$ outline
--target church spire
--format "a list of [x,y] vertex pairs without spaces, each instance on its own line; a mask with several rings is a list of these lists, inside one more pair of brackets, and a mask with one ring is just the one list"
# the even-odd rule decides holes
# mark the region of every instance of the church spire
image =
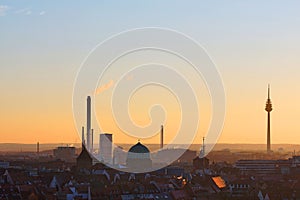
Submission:
[[199,157],[202,158],[206,157],[205,156],[205,137],[203,137],[202,140],[202,147],[200,151]]

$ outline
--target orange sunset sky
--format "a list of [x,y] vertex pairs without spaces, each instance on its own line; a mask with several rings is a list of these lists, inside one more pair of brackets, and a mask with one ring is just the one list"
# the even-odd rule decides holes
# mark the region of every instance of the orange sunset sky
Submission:
[[[227,1],[227,3],[199,2],[187,3],[178,1],[148,2],[142,4],[138,2],[120,2],[116,4],[108,2],[98,2],[93,5],[87,5],[83,2],[74,5],[69,1],[61,2],[59,8],[53,2],[21,2],[3,1],[0,10],[0,89],[1,93],[0,104],[0,125],[1,143],[79,143],[81,133],[77,133],[76,125],[73,118],[72,95],[75,78],[83,59],[100,42],[118,32],[138,27],[165,27],[180,31],[193,38],[204,47],[218,68],[224,84],[226,99],[226,116],[222,133],[218,141],[220,143],[266,143],[266,120],[267,114],[264,109],[267,97],[267,85],[271,84],[271,98],[273,105],[271,116],[271,142],[300,144],[300,78],[300,26],[299,1],[287,3],[280,1]],[[129,103],[129,108],[133,120],[140,125],[148,124],[151,120],[148,114],[149,105],[161,101],[168,113],[165,126],[167,143],[179,127],[180,111],[175,97],[162,89],[149,86],[134,95]],[[106,132],[113,132],[115,143],[135,143],[138,139],[127,136],[117,128],[107,107],[101,105],[101,101],[110,95],[117,80],[108,76],[102,85],[98,85],[98,90],[94,99],[97,116]],[[194,143],[201,143],[206,133],[211,115],[209,94],[204,85],[200,84],[198,90],[201,121]],[[144,139],[144,143],[158,143],[160,136],[156,135],[148,139]],[[31,9],[30,14],[15,12],[24,8]],[[174,65],[183,66],[178,62],[173,60]],[[93,118],[93,124],[98,122]],[[97,134],[101,131],[96,129]]]

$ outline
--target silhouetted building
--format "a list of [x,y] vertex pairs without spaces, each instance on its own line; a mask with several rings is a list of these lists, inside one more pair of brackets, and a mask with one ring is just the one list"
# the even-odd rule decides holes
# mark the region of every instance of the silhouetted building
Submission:
[[205,157],[201,158],[197,156],[197,157],[193,159],[193,165],[194,169],[208,169],[209,167],[209,159]]
[[104,134],[100,134],[99,140],[99,151],[100,157],[103,161],[103,162],[111,164],[112,162],[112,146],[113,141],[112,134],[106,133]]
[[78,170],[87,169],[87,170],[91,169],[91,168],[93,164],[93,159],[89,153],[84,145],[82,145],[82,150],[80,154],[77,158],[76,160],[77,162],[77,168]]
[[203,137],[202,144],[202,148],[201,148],[199,156],[195,157],[193,160],[193,165],[194,169],[208,169],[209,167],[209,159],[205,157],[205,137]]
[[57,159],[62,160],[68,162],[74,162],[75,164],[76,158],[75,151],[75,147],[57,147],[57,148],[53,150],[54,157]]
[[113,165],[125,165],[126,163],[127,151],[125,151],[122,147],[118,146],[115,149],[114,147],[113,154]]
[[259,175],[274,174],[280,173],[280,169],[278,165],[278,161],[276,160],[238,160],[235,165],[236,165],[236,169],[237,167],[242,173]]
[[193,159],[193,157],[194,159],[197,153],[196,151],[188,150],[187,150],[183,148],[173,148],[167,149],[169,148],[163,148],[165,149],[160,149],[153,157],[153,161],[156,163],[180,163],[193,164],[191,163]]
[[152,167],[152,161],[150,157],[150,152],[148,148],[139,142],[138,143],[131,147],[128,152],[127,157],[126,164],[128,168],[132,169],[137,170],[137,172],[141,171],[145,169],[151,169]]

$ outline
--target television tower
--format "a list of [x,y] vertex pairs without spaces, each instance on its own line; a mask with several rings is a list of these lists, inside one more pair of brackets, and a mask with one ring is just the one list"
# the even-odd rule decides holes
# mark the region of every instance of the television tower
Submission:
[[266,103],[266,107],[265,109],[267,112],[267,152],[269,153],[271,151],[270,130],[270,113],[273,109],[272,110],[272,105],[270,97],[270,87],[268,84],[268,98]]

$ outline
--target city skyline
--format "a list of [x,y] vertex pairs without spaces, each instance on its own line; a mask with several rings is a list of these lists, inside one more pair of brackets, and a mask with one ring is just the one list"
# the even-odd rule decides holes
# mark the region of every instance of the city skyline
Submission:
[[192,1],[169,0],[159,1],[70,1],[19,1],[1,0],[0,5],[0,111],[0,199],[14,200],[31,199],[79,199],[90,200],[113,199],[160,199],[171,200],[188,199],[241,200],[300,199],[300,127],[299,123],[300,109],[300,78],[300,1],[256,0],[233,1],[228,0]]
[[[271,143],[300,144],[298,119],[300,108],[296,102],[300,101],[299,89],[300,43],[300,16],[298,12],[299,2],[287,3],[276,1],[221,2],[217,4],[196,2],[192,5],[175,1],[135,3],[100,3],[92,6],[81,3],[74,5],[69,2],[61,2],[59,7],[52,3],[2,1],[0,9],[1,40],[0,53],[0,81],[2,97],[0,101],[1,143],[37,143],[80,143],[81,130],[77,133],[72,111],[72,95],[74,80],[80,64],[92,48],[110,36],[119,32],[138,27],[165,27],[185,33],[202,44],[219,69],[224,84],[226,97],[226,116],[223,130],[217,143],[253,143],[266,144],[266,114],[265,109],[266,87],[269,83],[272,88],[272,103],[277,106],[272,113]],[[124,136],[117,127],[112,126],[110,119],[104,119],[103,130],[121,137],[114,137],[114,142],[135,144],[137,139]],[[194,143],[201,144],[208,125],[210,114],[209,109],[205,108],[208,102],[206,93],[201,114],[205,116],[203,125],[197,133]],[[172,134],[178,127],[172,120],[177,121],[179,114],[177,111],[164,127],[164,143],[168,143]],[[104,85],[99,85],[96,98],[110,93],[116,80],[109,79]],[[133,118],[140,124],[147,124],[150,118],[143,112],[138,112],[133,109]],[[155,137],[142,143],[160,143],[159,130]],[[107,111],[96,103],[96,108],[99,115]],[[171,97],[170,110],[177,107],[175,99]],[[143,99],[143,94],[135,97],[136,101]],[[95,135],[99,135],[100,130],[94,130]],[[167,9],[172,2],[172,9]],[[114,9],[114,14],[108,11]],[[154,88],[148,88],[155,93]],[[151,104],[150,100],[143,101]],[[204,86],[199,86],[201,91]]]

